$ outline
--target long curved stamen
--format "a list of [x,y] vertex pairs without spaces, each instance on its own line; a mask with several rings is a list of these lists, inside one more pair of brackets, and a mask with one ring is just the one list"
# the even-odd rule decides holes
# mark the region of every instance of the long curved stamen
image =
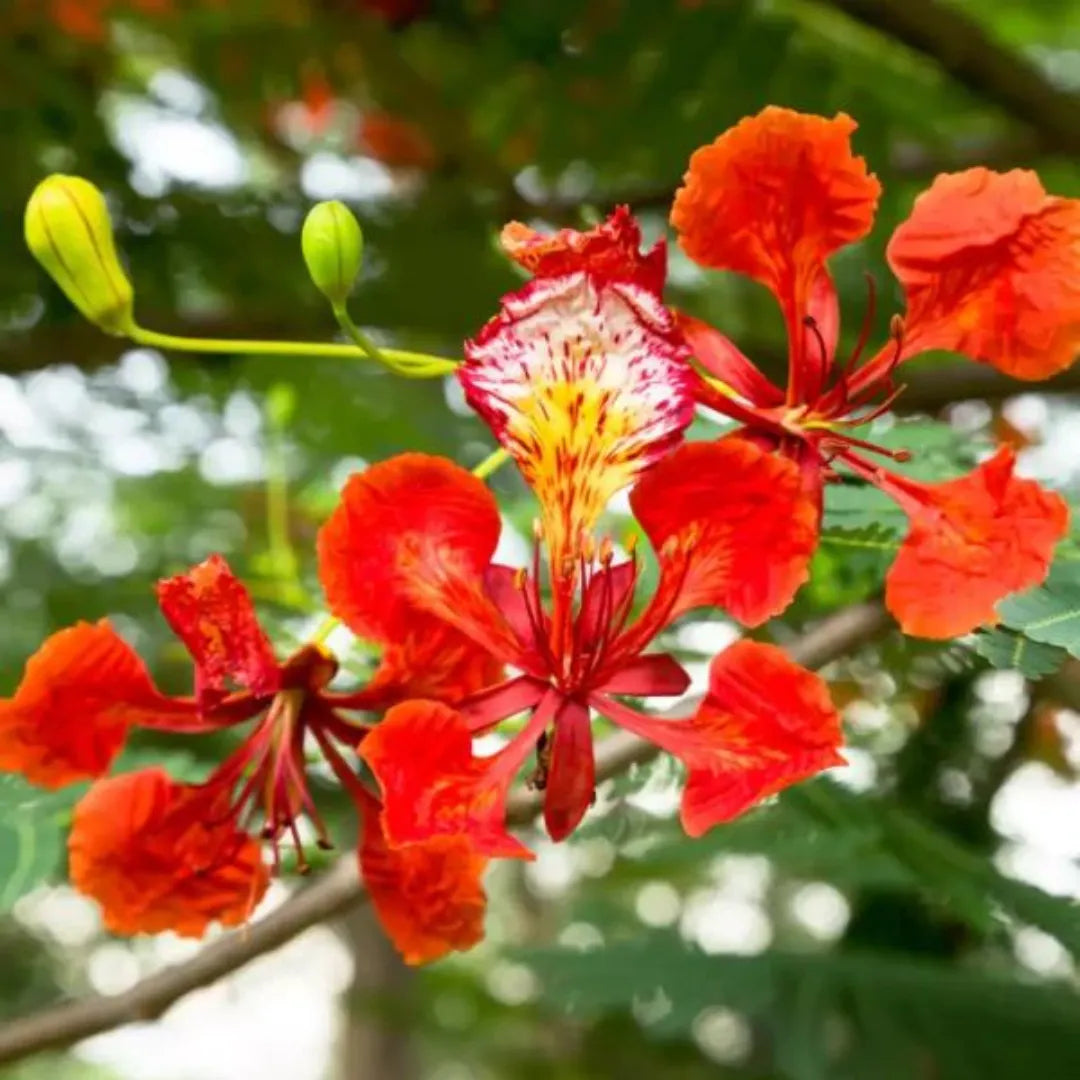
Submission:
[[331,850],[334,846],[329,836],[329,832],[308,788],[303,769],[300,763],[303,759],[303,730],[298,728],[293,750],[288,762],[289,779],[293,785],[293,789],[298,796],[300,803],[316,831],[316,845],[323,850]]
[[830,432],[828,436],[821,441],[826,445],[834,445],[844,449],[856,448],[902,463],[910,460],[912,455],[909,450],[887,448],[842,432]]
[[556,661],[544,622],[544,617],[538,577],[539,571],[539,546],[535,545],[534,549],[532,573],[522,570],[520,584],[525,610],[534,644],[548,670],[553,672],[556,668]]
[[605,656],[612,637],[612,620],[614,609],[614,588],[611,571],[611,564],[613,556],[609,542],[606,558],[602,558],[602,573],[601,594],[597,624],[597,637],[594,645],[583,658],[584,665],[578,681],[583,681],[598,670]]
[[640,572],[638,561],[637,536],[631,535],[625,545],[632,564],[632,579],[630,587],[626,590],[618,608],[613,617],[614,633],[616,637],[622,633],[630,617],[633,607],[637,582]]
[[878,392],[881,385],[889,380],[893,372],[904,358],[905,331],[903,318],[895,314],[890,321],[890,335],[891,345],[886,345],[860,369],[852,375],[847,388],[850,401],[856,406],[863,403]]
[[856,415],[836,421],[837,424],[856,425],[863,425],[876,419],[889,412],[896,401],[904,392],[907,388],[907,384],[902,384],[893,388],[887,397],[868,413]]
[[805,315],[802,320],[804,329],[809,331],[818,347],[819,357],[819,370],[816,384],[821,387],[826,381],[830,363],[829,350],[815,317],[811,315]]
[[571,660],[569,676],[571,680],[576,681],[580,674],[580,665],[586,644],[583,638],[583,617],[585,599],[589,596],[595,577],[588,558],[583,549],[578,558],[578,575],[581,606],[572,624],[570,648]]
[[340,752],[323,730],[317,726],[312,729],[314,737],[331,769],[350,797],[358,807],[362,807],[369,800],[373,798],[363,785],[359,778],[348,766]]
[[[664,554],[665,566],[658,589],[645,609],[631,625],[626,626],[633,601],[633,590],[629,589],[618,624],[618,632],[609,649],[606,670],[615,670],[620,663],[632,658],[648,645],[663,627],[671,623],[671,614],[680,598],[692,563],[691,553],[698,540],[693,529],[676,544],[673,537],[668,543],[672,545]],[[632,550],[635,562],[636,575],[636,550]]]
[[888,472],[881,466],[865,460],[848,449],[838,454],[838,460],[842,463],[853,473],[882,490],[908,511],[923,504],[921,485],[903,476]]

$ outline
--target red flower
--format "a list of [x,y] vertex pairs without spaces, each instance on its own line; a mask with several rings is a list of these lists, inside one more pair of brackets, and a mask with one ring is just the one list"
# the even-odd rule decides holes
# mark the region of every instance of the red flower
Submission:
[[741,435],[796,462],[808,496],[817,500],[841,467],[896,496],[912,523],[888,582],[887,603],[907,631],[937,638],[963,633],[995,618],[994,605],[1008,594],[1043,580],[1056,543],[1067,531],[1067,510],[1060,497],[1012,476],[1013,456],[1002,454],[959,481],[923,486],[887,471],[867,454],[905,461],[910,455],[869,444],[848,430],[887,412],[899,391],[891,381],[899,363],[928,349],[952,348],[1022,378],[1041,378],[1071,363],[1080,340],[1080,201],[1048,197],[1032,173],[998,175],[983,169],[938,178],[890,240],[888,260],[907,291],[908,317],[894,321],[890,343],[859,367],[873,321],[871,309],[854,352],[841,366],[835,363],[840,313],[825,259],[837,249],[868,234],[881,187],[849,145],[855,123],[842,114],[830,120],[773,107],[743,121],[694,154],[671,216],[685,252],[705,266],[742,272],[766,285],[777,296],[789,334],[789,375],[786,390],[773,385],[725,336],[695,318],[678,318],[685,339],[704,371],[695,388],[698,400],[744,424]]
[[[531,568],[516,570],[491,562],[500,530],[497,504],[484,484],[448,460],[408,453],[353,475],[319,538],[320,572],[331,609],[355,629],[410,623],[463,635],[521,673],[452,707],[433,701],[410,701],[393,707],[362,743],[360,752],[378,777],[384,798],[383,827],[391,846],[467,836],[478,856],[529,857],[528,850],[506,832],[504,806],[511,783],[532,751],[538,755],[532,782],[545,791],[544,817],[549,834],[560,840],[574,830],[594,795],[594,768],[590,718],[592,710],[653,739],[688,761],[694,776],[686,797],[688,827],[698,832],[798,778],[837,762],[840,728],[820,681],[766,646],[747,643],[718,660],[710,700],[687,722],[652,719],[615,699],[681,694],[688,682],[672,656],[644,652],[656,635],[678,615],[698,605],[719,605],[756,622],[785,606],[801,578],[787,574],[775,580],[752,565],[745,552],[754,545],[776,544],[789,553],[811,550],[816,516],[801,494],[798,469],[740,439],[678,448],[637,484],[631,501],[660,561],[660,586],[636,619],[630,618],[640,569],[636,555],[617,563],[610,540],[594,541],[577,518],[561,522],[559,538],[574,537],[574,558],[567,560],[548,542],[551,605],[545,605],[541,591],[541,527]],[[475,758],[471,740],[522,711],[530,715],[522,730],[493,757]],[[695,498],[688,476],[727,477],[705,501]],[[744,672],[762,694],[780,695],[782,708],[765,708],[740,681]],[[567,490],[592,462],[570,465]],[[560,488],[539,484],[541,502]],[[555,519],[550,506],[543,506],[545,522]]]
[[336,660],[318,645],[306,645],[282,663],[277,661],[247,592],[220,557],[213,556],[189,572],[159,583],[158,594],[164,615],[195,661],[196,698],[170,699],[157,691],[137,656],[105,625],[80,625],[52,636],[32,660],[13,700],[0,704],[0,765],[52,786],[105,773],[132,725],[190,734],[254,724],[237,749],[200,785],[178,784],[155,768],[96,783],[76,811],[70,842],[72,882],[103,905],[107,926],[124,933],[173,931],[199,936],[214,919],[230,925],[243,921],[266,889],[267,876],[252,829],[271,843],[275,870],[282,841],[294,843],[300,868],[306,868],[298,821],[306,815],[316,827],[320,846],[331,846],[306,782],[305,743],[310,735],[364,817],[360,860],[374,903],[391,936],[406,957],[421,960],[476,943],[482,932],[481,859],[459,857],[443,842],[390,851],[381,838],[377,798],[362,785],[345,758],[365,736],[369,726],[346,717],[344,711],[385,706],[403,693],[422,692],[454,701],[499,674],[489,658],[462,645],[440,666],[428,667],[429,654],[408,635],[383,637],[391,647],[371,684],[351,694],[327,689],[337,670]]

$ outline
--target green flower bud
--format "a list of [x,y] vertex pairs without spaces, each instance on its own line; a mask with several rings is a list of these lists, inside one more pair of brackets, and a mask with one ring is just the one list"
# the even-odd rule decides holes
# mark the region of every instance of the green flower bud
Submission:
[[338,200],[318,203],[308,214],[302,229],[301,242],[303,256],[312,281],[335,308],[344,304],[360,271],[363,248],[363,237],[359,223],[349,209]]
[[27,205],[25,216],[25,238],[30,251],[68,297],[89,321],[111,334],[125,336],[133,327],[133,288],[121,265],[115,248],[112,227],[104,197],[92,183],[79,177],[54,174],[38,184]]

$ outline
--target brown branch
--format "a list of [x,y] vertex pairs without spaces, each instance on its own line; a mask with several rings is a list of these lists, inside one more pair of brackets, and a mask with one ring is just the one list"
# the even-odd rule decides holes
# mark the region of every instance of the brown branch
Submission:
[[959,9],[939,0],[824,0],[829,5],[934,61],[959,84],[1032,128],[1044,150],[1080,154],[1080,98],[1055,87],[1030,61],[993,38],[983,27]]
[[1045,381],[1035,382],[1018,380],[1005,375],[986,365],[968,361],[949,361],[936,366],[923,366],[906,373],[900,370],[899,378],[907,387],[893,407],[897,413],[927,412],[934,413],[954,402],[972,399],[998,402],[1022,393],[1080,393],[1080,364],[1075,364],[1069,369]]
[[[54,1006],[0,1027],[0,1065],[43,1050],[57,1049],[124,1024],[155,1019],[180,998],[231,973],[252,960],[280,946],[308,928],[343,914],[366,898],[353,859],[343,859],[321,879],[248,928],[235,931],[209,945],[191,960],[151,975],[126,992],[114,996],[95,995]],[[846,608],[826,618],[785,647],[792,659],[811,667],[820,667],[883,632],[891,623],[881,604],[867,603]],[[608,779],[655,757],[658,748],[624,732],[606,739],[597,749],[597,780]],[[508,806],[508,822],[517,825],[530,824],[541,808],[539,793],[522,790],[512,796]]]

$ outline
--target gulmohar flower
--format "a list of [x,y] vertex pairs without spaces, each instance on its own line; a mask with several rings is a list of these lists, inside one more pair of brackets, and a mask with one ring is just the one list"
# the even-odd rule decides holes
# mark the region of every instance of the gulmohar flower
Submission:
[[[673,656],[646,651],[661,630],[693,607],[721,606],[752,625],[784,608],[806,573],[789,571],[813,546],[817,515],[803,500],[798,467],[741,439],[676,447],[692,411],[690,372],[670,315],[658,298],[664,275],[655,252],[639,256],[637,227],[622,211],[594,230],[539,239],[520,226],[509,230],[509,252],[538,276],[504,300],[501,312],[468,345],[459,375],[468,397],[518,464],[540,502],[531,566],[516,569],[492,562],[501,529],[498,507],[486,485],[448,460],[406,453],[353,475],[318,539],[320,574],[331,610],[362,637],[379,637],[407,624],[434,634],[452,630],[521,673],[450,705],[429,700],[406,701],[392,708],[360,746],[383,791],[383,829],[391,846],[465,836],[480,856],[531,857],[505,827],[505,800],[513,779],[535,752],[531,783],[544,791],[544,820],[550,836],[561,840],[575,829],[594,797],[595,775],[591,717],[595,712],[679,755],[690,768],[682,814],[687,831],[697,834],[787,785],[841,761],[839,719],[822,681],[767,645],[741,641],[713,662],[709,694],[694,715],[683,721],[655,718],[619,699],[679,695],[689,680]],[[636,550],[619,559],[612,541],[595,530],[610,497],[631,485],[633,511],[655,550],[660,583],[634,616],[642,566]],[[496,755],[476,757],[472,740],[524,712],[525,724]]]
[[872,304],[853,354],[838,362],[839,309],[826,259],[835,251],[866,236],[872,225],[881,187],[849,145],[856,124],[843,113],[831,119],[769,106],[695,152],[670,216],[686,254],[705,267],[742,272],[772,290],[780,305],[790,340],[786,388],[774,385],[728,338],[695,318],[679,316],[680,328],[701,369],[694,393],[700,402],[742,423],[739,435],[796,463],[807,503],[820,508],[823,485],[844,470],[880,487],[900,503],[912,525],[886,581],[886,602],[906,632],[924,637],[949,638],[996,620],[995,605],[1008,594],[1043,580],[1056,543],[1068,530],[1065,500],[1014,474],[1014,455],[1007,448],[962,479],[922,485],[885,468],[880,459],[904,460],[911,455],[870,444],[851,430],[886,412],[902,389],[893,382],[899,364],[930,349],[951,349],[1019,378],[1042,379],[1071,364],[1080,345],[1080,201],[1046,195],[1035,174],[1018,170],[1001,175],[981,167],[937,178],[888,242],[887,257],[908,299],[906,316],[893,319],[889,341],[862,363],[872,326]]
[[394,642],[369,685],[349,694],[328,689],[339,665],[321,645],[306,644],[281,663],[258,621],[249,594],[220,556],[213,556],[190,571],[158,584],[162,612],[195,661],[195,697],[171,698],[159,693],[138,656],[106,623],[78,625],[53,635],[30,661],[14,698],[0,703],[0,768],[22,772],[32,781],[53,787],[106,774],[132,726],[190,735],[246,726],[247,734],[233,752],[200,784],[178,783],[157,767],[98,780],[76,807],[69,845],[72,884],[101,904],[106,925],[117,933],[173,931],[197,937],[214,921],[233,926],[246,920],[266,889],[270,875],[261,855],[262,841],[269,843],[276,871],[283,843],[294,847],[299,869],[306,867],[299,820],[305,816],[315,827],[320,847],[331,843],[308,786],[304,746],[313,740],[363,818],[359,860],[375,908],[392,939],[409,962],[422,962],[475,944],[483,934],[484,898],[480,882],[485,862],[464,842],[443,841],[389,849],[381,832],[378,796],[361,782],[349,762],[370,726],[347,713],[385,707],[403,694],[418,693],[453,701],[484,686],[499,671],[483,657],[478,664],[450,634],[442,636],[451,654],[433,667],[407,634]]

